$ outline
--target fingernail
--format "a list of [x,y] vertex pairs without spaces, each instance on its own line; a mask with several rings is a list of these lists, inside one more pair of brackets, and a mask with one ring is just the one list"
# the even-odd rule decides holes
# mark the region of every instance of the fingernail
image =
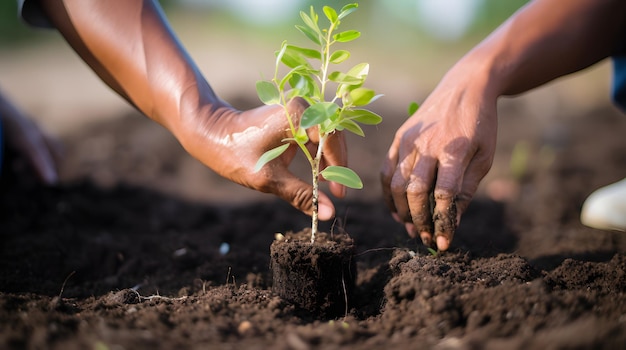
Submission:
[[436,239],[437,246],[440,251],[445,251],[449,248],[449,244],[450,244],[448,239],[442,236],[438,236]]
[[324,221],[329,220],[334,216],[334,210],[331,206],[323,204],[320,204],[318,208],[318,215],[319,219]]
[[430,247],[432,244],[432,238],[431,234],[425,232],[420,234],[420,237],[424,245]]
[[400,217],[397,213],[394,212],[391,214],[393,219],[397,222],[402,223],[402,221]]
[[411,238],[415,238],[417,235],[417,231],[416,233],[415,227],[413,223],[405,223],[405,228],[408,234]]

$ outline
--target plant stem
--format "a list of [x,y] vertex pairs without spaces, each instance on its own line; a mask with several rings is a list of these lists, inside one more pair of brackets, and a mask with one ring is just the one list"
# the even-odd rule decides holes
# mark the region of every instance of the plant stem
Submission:
[[311,244],[313,244],[318,230],[318,214],[319,202],[318,204],[319,196],[319,180],[318,182],[319,163],[317,158],[313,159],[312,176],[313,195],[312,202],[312,214],[311,237]]
[[322,74],[321,81],[321,94],[323,100],[324,98],[326,85],[328,81],[327,77],[330,55],[330,47],[332,44],[332,33],[335,27],[335,23],[331,23],[331,24],[327,32],[327,36],[324,39],[324,43],[321,48],[322,58],[322,65],[321,70]]
[[[325,141],[328,135],[319,131],[319,142],[316,154],[314,158],[309,160],[311,165],[313,194],[312,201],[312,215],[311,238],[311,244],[313,244],[318,231],[319,188],[319,169]],[[331,23],[330,27],[328,30],[327,35],[321,48],[322,57],[321,76],[321,93],[322,99],[324,99],[326,86],[328,79],[328,69],[330,57],[330,46],[332,43],[332,33],[335,27],[335,23]]]
[[317,148],[317,152],[311,163],[312,175],[313,196],[312,199],[312,215],[311,238],[311,244],[313,244],[315,240],[315,237],[318,231],[318,227],[319,191],[319,175],[320,173],[319,168],[323,152],[323,148],[328,134],[324,134],[320,133],[319,137],[320,137],[319,143]]

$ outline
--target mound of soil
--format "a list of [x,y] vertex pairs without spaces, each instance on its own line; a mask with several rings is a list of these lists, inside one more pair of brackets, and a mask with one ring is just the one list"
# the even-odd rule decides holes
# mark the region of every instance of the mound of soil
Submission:
[[312,242],[311,235],[312,229],[308,228],[297,233],[289,232],[285,235],[281,235],[270,245],[270,264],[272,275],[272,291],[280,297],[290,302],[302,310],[310,313],[313,317],[321,319],[331,319],[345,315],[352,300],[356,273],[355,261],[353,257],[355,249],[353,239],[345,232],[329,234],[325,232],[317,232]]
[[626,234],[586,229],[577,221],[581,204],[592,190],[626,175],[626,117],[604,110],[575,119],[569,134],[578,141],[561,150],[551,166],[533,167],[519,182],[519,195],[507,202],[497,202],[481,196],[475,199],[466,213],[449,252],[431,256],[418,241],[408,239],[402,226],[393,221],[381,200],[346,200],[336,202],[338,220],[321,226],[322,232],[347,232],[355,244],[356,278],[351,306],[346,314],[327,321],[299,311],[297,307],[273,292],[269,258],[274,234],[308,227],[309,219],[281,201],[253,202],[235,206],[191,201],[124,181],[104,188],[87,179],[68,181],[57,187],[40,187],[24,176],[4,176],[0,189],[0,349],[120,348],[330,349],[413,348],[461,349],[584,349],[618,349],[626,345]]

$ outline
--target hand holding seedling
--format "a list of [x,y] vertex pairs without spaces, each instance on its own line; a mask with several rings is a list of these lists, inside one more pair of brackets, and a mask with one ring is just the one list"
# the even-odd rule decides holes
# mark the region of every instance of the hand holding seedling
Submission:
[[[362,86],[369,72],[369,66],[366,62],[355,65],[346,72],[335,71],[332,67],[346,61],[350,56],[349,51],[342,49],[333,50],[334,44],[351,42],[361,36],[357,30],[337,31],[342,19],[357,9],[358,3],[345,5],[339,12],[328,6],[323,6],[323,12],[328,22],[328,28],[319,28],[319,16],[311,6],[309,14],[300,12],[304,25],[295,26],[314,44],[314,48],[300,47],[283,43],[277,54],[274,76],[271,81],[258,81],[257,86],[258,97],[267,105],[282,105],[289,125],[289,136],[284,139],[282,144],[270,149],[259,158],[256,169],[261,170],[277,157],[281,157],[286,152],[293,152],[295,144],[302,152],[310,164],[312,179],[312,195],[305,197],[311,208],[312,214],[311,242],[314,242],[317,231],[320,197],[318,177],[334,182],[341,189],[341,185],[356,188],[362,188],[362,182],[356,173],[345,166],[345,161],[324,164],[327,143],[344,129],[364,137],[364,133],[358,123],[375,125],[381,122],[383,118],[372,112],[362,108],[377,99],[375,92]],[[310,105],[299,118],[286,109],[292,98],[302,98]],[[290,70],[283,76],[279,78],[279,68],[282,63]],[[332,83],[335,89],[333,96],[327,100],[327,93]],[[309,147],[311,139],[317,144],[317,149]]]
[[[42,7],[51,22],[77,52],[107,84],[147,116],[167,128],[190,154],[227,179],[256,190],[275,194],[311,216],[313,211],[308,201],[312,196],[312,187],[288,172],[288,166],[296,152],[285,152],[279,160],[258,173],[253,172],[256,162],[266,150],[278,146],[283,139],[291,137],[286,111],[297,121],[308,104],[303,99],[296,99],[284,106],[264,106],[246,111],[238,111],[220,99],[215,93],[169,27],[161,9],[156,1],[135,1],[117,0],[114,4],[95,1],[65,3],[58,1],[42,2]],[[345,164],[346,155],[343,139],[337,135],[332,135],[326,140],[327,148],[320,161],[324,166]],[[330,219],[335,213],[330,199],[323,195],[319,198],[322,219]],[[313,148],[318,139],[313,134],[305,146]],[[330,191],[339,196],[344,192],[335,185]]]
[[[285,107],[277,105],[269,105],[245,111],[238,111],[229,107],[222,107],[213,115],[207,114],[205,121],[193,126],[194,134],[186,138],[189,153],[200,150],[195,156],[224,177],[252,189],[277,195],[308,215],[313,215],[310,203],[312,196],[312,186],[292,174],[288,168],[296,153],[296,149],[292,148],[283,153],[273,162],[259,171],[254,168],[258,160],[267,149],[275,148],[291,136],[286,112],[298,119],[307,106],[303,99],[293,99]],[[338,165],[346,163],[346,150],[344,141],[340,134],[329,135],[326,141],[326,150],[320,162],[326,165]],[[334,208],[331,199],[322,194],[319,198],[321,219],[328,220],[334,216]],[[307,133],[309,140],[305,146],[309,149],[315,149],[319,142],[317,134],[312,130]],[[330,187],[334,196],[342,197],[344,193],[343,188],[335,185]],[[215,114],[220,116],[215,118]]]

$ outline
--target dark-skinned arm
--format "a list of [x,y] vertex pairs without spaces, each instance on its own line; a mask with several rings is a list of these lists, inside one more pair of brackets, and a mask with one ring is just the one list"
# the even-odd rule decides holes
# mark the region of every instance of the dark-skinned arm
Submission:
[[[281,106],[265,106],[247,111],[238,111],[219,98],[212,89],[174,34],[157,2],[149,0],[40,0],[46,15],[71,46],[102,80],[144,114],[171,131],[190,154],[224,177],[247,187],[264,192],[274,193],[305,213],[311,214],[312,189],[310,185],[294,176],[287,168],[297,150],[294,146],[280,158],[268,164],[258,173],[253,173],[254,164],[263,152],[279,145],[281,140],[289,137],[286,119]],[[340,165],[346,163],[346,151],[343,136],[338,134],[330,139],[324,161],[325,165]],[[335,214],[331,199],[322,194],[320,198],[320,219],[329,219]],[[290,112],[297,118],[306,106],[301,100],[293,100],[290,105]],[[331,184],[331,193],[342,197],[346,189],[337,184]],[[316,141],[315,135],[311,135],[312,142]]]
[[[482,180],[491,167],[496,147],[497,121],[497,101],[500,96],[520,94],[562,76],[581,70],[610,56],[625,35],[626,2],[619,0],[534,0],[521,9],[454,65],[414,115],[398,129],[380,173],[385,199],[397,221],[405,223],[409,235],[421,238],[426,245],[435,244],[441,250],[447,250],[463,214]],[[434,209],[430,203],[431,194],[434,198]]]

